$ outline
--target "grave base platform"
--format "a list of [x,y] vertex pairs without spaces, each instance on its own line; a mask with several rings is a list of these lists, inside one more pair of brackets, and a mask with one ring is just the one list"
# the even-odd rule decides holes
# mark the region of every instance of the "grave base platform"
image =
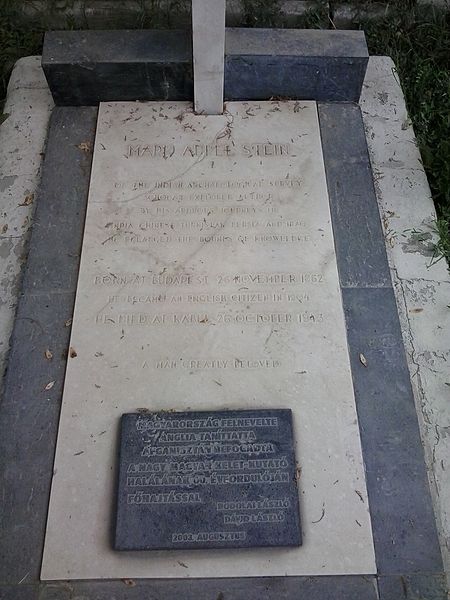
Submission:
[[[142,598],[145,594],[167,600],[177,598],[212,600],[219,598],[277,600],[281,597],[320,600],[328,596],[344,600],[417,600],[445,600],[445,583],[413,397],[393,289],[389,272],[360,109],[352,103],[319,103],[320,126],[353,377],[373,527],[377,575],[348,576],[224,578],[165,580],[137,580],[41,583],[39,577],[56,439],[87,198],[97,109],[92,107],[56,108],[52,116],[30,250],[14,330],[0,416],[2,432],[1,453],[8,498],[4,508],[5,524],[0,546],[2,559],[0,593],[1,600],[63,600],[79,596],[97,600]],[[43,353],[51,346],[54,359],[48,362]],[[61,196],[61,172],[68,192]],[[369,366],[362,365],[360,355],[364,356]],[[55,381],[51,389],[44,390],[48,383]]]

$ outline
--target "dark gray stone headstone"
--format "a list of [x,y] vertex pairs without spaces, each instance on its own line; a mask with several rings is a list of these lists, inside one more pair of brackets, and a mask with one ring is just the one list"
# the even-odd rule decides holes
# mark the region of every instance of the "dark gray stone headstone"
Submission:
[[[192,41],[190,31],[161,31],[155,30],[133,31],[52,31],[46,33],[42,58],[43,69],[56,105],[95,105],[103,101],[176,101],[193,99]],[[348,31],[227,28],[225,35],[225,58],[224,91],[226,100],[268,100],[275,97],[305,100],[358,102],[369,56],[363,31]]]
[[227,548],[302,545],[292,426],[292,412],[284,409],[172,413],[124,414],[122,420],[115,549],[121,550]]

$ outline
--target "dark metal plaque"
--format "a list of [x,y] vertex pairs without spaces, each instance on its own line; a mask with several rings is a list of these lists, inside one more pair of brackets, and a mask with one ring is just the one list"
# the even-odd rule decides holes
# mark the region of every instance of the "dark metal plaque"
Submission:
[[302,545],[291,411],[283,409],[168,413],[126,414],[122,415],[115,550],[229,548]]

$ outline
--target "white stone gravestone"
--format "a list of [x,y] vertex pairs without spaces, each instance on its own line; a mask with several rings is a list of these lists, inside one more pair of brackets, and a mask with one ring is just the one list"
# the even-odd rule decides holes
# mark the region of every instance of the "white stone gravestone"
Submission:
[[[138,577],[185,577],[343,574],[375,572],[370,518],[333,239],[316,104],[295,102],[229,103],[223,116],[195,115],[189,103],[103,103],[100,110],[71,342],[77,356],[68,359],[42,573],[43,579]],[[304,543],[301,548],[163,552],[122,554],[111,549],[110,531],[114,503],[119,419],[122,414],[142,408],[151,411],[289,408],[293,413]]]

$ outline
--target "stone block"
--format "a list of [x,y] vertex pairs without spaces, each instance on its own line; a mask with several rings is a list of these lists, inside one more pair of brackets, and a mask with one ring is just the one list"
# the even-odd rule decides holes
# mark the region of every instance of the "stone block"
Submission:
[[[168,100],[193,100],[192,54],[191,39],[187,31],[150,31],[68,31],[47,33],[44,44],[42,64],[56,104],[63,105],[96,105],[101,101]],[[226,29],[225,46],[225,100],[267,100],[273,97],[327,101],[358,101],[368,60],[368,53],[363,32],[328,31],[322,30],[246,29]]]

